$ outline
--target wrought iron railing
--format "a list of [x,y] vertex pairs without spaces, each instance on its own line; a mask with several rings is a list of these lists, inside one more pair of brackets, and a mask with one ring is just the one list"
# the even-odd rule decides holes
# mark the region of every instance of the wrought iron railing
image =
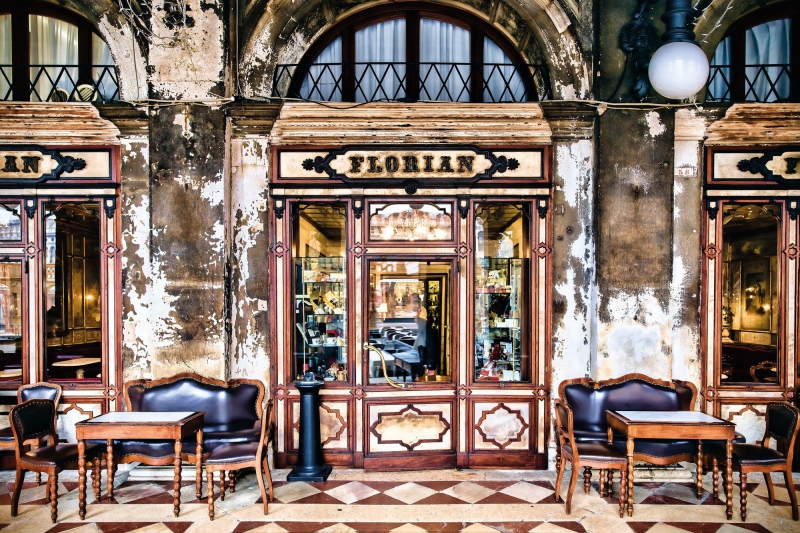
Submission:
[[793,73],[789,64],[767,64],[750,66],[734,65],[711,65],[706,94],[706,102],[800,102],[800,88],[797,81],[792,78]]
[[106,102],[120,100],[118,76],[114,65],[0,65],[0,100],[45,101],[63,102],[68,101],[95,101]]
[[545,65],[529,64],[520,67],[509,64],[500,64],[377,62],[353,63],[278,64],[273,77],[272,98],[297,98],[320,101],[412,101],[517,102],[546,100],[552,97],[549,73]]

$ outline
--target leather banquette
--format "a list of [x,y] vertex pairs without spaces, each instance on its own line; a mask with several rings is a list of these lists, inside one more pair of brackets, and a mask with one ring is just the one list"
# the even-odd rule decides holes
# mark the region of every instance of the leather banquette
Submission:
[[[204,455],[214,448],[227,444],[256,442],[260,439],[262,407],[265,388],[259,380],[241,379],[224,381],[207,378],[191,373],[185,373],[161,380],[137,380],[126,382],[124,387],[125,405],[127,411],[204,411],[203,445]],[[150,464],[171,464],[174,452],[174,441],[164,440],[127,440],[115,443],[115,455],[120,463],[140,461]],[[184,441],[182,459],[192,463],[196,462],[195,451],[195,436]]]
[[[608,426],[606,420],[606,410],[622,411],[626,410],[655,411],[693,410],[698,391],[692,383],[675,380],[671,382],[654,379],[641,374],[630,374],[617,378],[599,381],[582,378],[564,381],[559,386],[559,395],[574,411],[574,436],[577,442],[606,442],[608,438]],[[689,440],[636,439],[634,451],[635,459],[647,461],[656,464],[669,464],[680,461],[693,461],[697,450],[697,442]],[[626,441],[622,435],[614,434],[612,444],[622,451],[626,451]],[[557,449],[557,461],[560,461],[560,449]]]

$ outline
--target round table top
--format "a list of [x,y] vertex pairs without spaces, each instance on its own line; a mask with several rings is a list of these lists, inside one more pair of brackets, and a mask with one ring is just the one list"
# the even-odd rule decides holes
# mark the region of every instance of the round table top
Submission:
[[4,378],[19,377],[23,374],[21,370],[2,370],[4,371],[0,371],[0,378]]

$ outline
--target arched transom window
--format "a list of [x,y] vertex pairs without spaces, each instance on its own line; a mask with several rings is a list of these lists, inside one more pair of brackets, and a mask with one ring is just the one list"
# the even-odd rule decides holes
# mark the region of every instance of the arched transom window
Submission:
[[489,25],[465,13],[440,9],[434,10],[426,4],[405,4],[401,6],[383,6],[351,18],[336,26],[311,48],[300,64],[278,65],[273,85],[274,95],[320,101],[353,102],[386,101],[512,102],[534,101],[549,97],[549,81],[545,66],[527,64],[497,31]]
[[34,2],[12,2],[0,0],[0,100],[51,101],[106,101],[119,99],[119,87],[115,66],[108,47],[89,22],[65,10]]

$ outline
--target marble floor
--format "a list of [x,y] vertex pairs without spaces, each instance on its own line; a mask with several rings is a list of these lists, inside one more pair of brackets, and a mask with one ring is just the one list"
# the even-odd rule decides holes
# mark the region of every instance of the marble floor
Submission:
[[[769,506],[762,475],[750,475],[747,522],[742,523],[738,514],[739,492],[734,490],[734,520],[726,521],[724,504],[706,491],[698,501],[693,483],[686,477],[672,481],[645,481],[636,483],[634,517],[619,519],[617,498],[599,498],[595,481],[588,496],[579,481],[573,500],[571,515],[566,515],[564,504],[554,501],[554,472],[501,470],[419,471],[384,473],[336,469],[326,483],[286,483],[286,470],[273,471],[275,498],[269,505],[269,516],[263,516],[259,491],[252,473],[239,477],[235,494],[227,494],[224,502],[217,497],[215,521],[209,521],[207,502],[196,500],[193,480],[183,482],[181,513],[176,519],[172,511],[172,485],[170,471],[155,472],[139,468],[117,474],[114,502],[103,498],[97,503],[90,495],[86,521],[78,519],[76,472],[64,472],[59,479],[59,524],[51,524],[48,505],[44,503],[44,486],[37,486],[30,473],[23,488],[19,516],[10,518],[10,493],[13,483],[13,472],[0,472],[0,528],[2,532],[145,533],[399,532],[492,532],[699,533],[800,532],[800,522],[792,522],[789,500],[782,478],[776,477],[776,506]],[[193,471],[186,469],[184,479],[193,479]],[[710,478],[706,476],[706,488],[711,488]],[[794,482],[800,485],[800,476],[795,475]]]

